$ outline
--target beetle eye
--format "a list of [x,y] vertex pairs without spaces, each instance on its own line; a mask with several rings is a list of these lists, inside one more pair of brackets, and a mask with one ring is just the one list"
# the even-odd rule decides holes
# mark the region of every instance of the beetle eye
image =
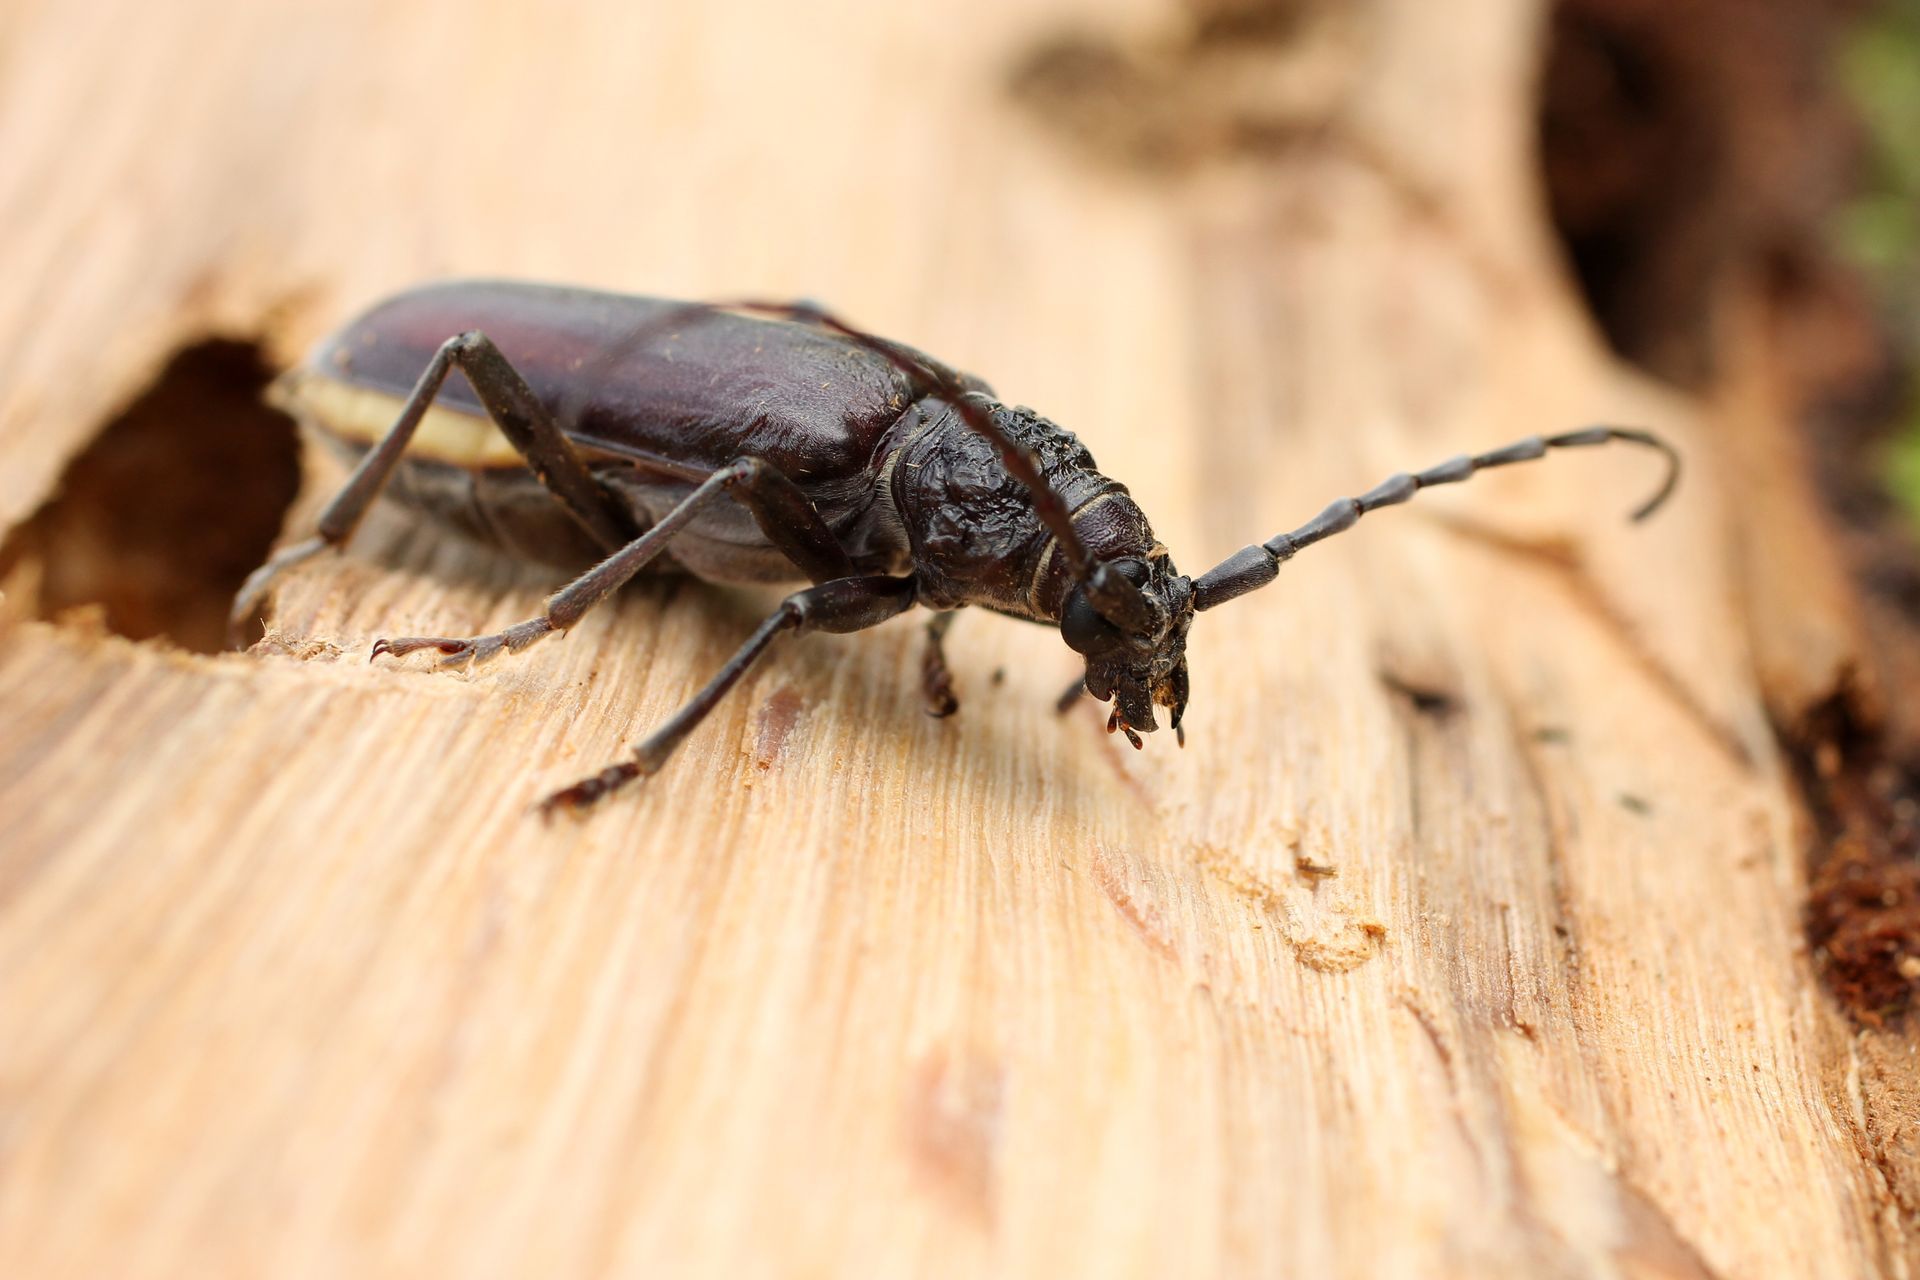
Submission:
[[1061,618],[1061,635],[1071,649],[1084,655],[1111,650],[1116,647],[1120,639],[1120,631],[1100,614],[1077,587],[1067,599]]

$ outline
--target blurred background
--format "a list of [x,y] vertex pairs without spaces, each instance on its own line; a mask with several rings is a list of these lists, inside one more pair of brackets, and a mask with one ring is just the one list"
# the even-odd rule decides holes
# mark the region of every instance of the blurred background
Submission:
[[[1707,332],[1716,274],[1742,253],[1766,258],[1785,305],[1809,317],[1795,349],[1807,365],[1818,464],[1829,494],[1864,525],[1898,517],[1872,492],[1880,487],[1902,502],[1907,520],[1920,508],[1920,410],[1911,371],[1920,343],[1920,5],[1907,0],[1879,3],[1639,4],[1629,0],[1570,0],[1557,6],[1543,102],[1542,142],[1554,214],[1588,298],[1615,348],[1661,377],[1698,391],[1713,377]],[[1870,573],[1910,602],[1920,597],[1909,548],[1895,540]]]
[[1902,353],[1909,369],[1902,407],[1895,410],[1904,425],[1896,432],[1889,463],[1894,485],[1912,513],[1920,513],[1920,394],[1916,394],[1910,368],[1920,357],[1920,127],[1920,5],[1912,0],[1892,0],[1857,17],[1848,29],[1840,55],[1839,77],[1860,116],[1866,140],[1859,185],[1842,213],[1839,235],[1845,254],[1870,276],[1896,350]]

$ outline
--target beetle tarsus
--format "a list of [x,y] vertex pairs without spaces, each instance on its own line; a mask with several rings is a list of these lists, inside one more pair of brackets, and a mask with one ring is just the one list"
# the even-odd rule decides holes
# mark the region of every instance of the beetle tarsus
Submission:
[[953,611],[940,611],[930,619],[926,628],[926,644],[922,660],[922,689],[927,715],[936,718],[946,718],[956,713],[960,705],[945,657],[943,643],[944,636],[955,615]]
[[538,809],[543,819],[549,820],[556,811],[563,810],[571,814],[581,814],[632,781],[648,776],[654,771],[638,760],[614,764],[593,775],[548,796],[539,803]]
[[935,668],[934,660],[929,657],[923,677],[923,691],[926,715],[933,718],[947,718],[958,712],[960,704],[953,688],[950,673],[942,666]]
[[468,667],[485,663],[505,653],[518,653],[545,636],[559,630],[547,618],[541,617],[521,623],[497,633],[472,638],[416,637],[376,640],[369,657],[370,662],[382,656],[400,657],[426,649],[437,649],[443,656],[438,665],[444,668]]

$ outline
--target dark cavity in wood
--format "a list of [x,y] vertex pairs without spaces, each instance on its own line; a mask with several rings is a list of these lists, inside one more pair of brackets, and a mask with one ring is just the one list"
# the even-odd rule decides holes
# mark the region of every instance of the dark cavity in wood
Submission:
[[199,653],[223,648],[228,605],[237,587],[271,548],[300,484],[299,446],[294,421],[260,400],[273,372],[255,343],[212,338],[177,351],[152,382],[68,465],[53,495],[0,546],[0,582],[26,583],[32,613],[51,620],[82,606],[96,606],[110,631],[137,640],[159,639]]

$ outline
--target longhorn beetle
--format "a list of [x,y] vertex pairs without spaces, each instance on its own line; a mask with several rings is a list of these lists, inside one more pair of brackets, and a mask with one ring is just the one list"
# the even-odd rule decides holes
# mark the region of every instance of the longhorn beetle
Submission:
[[342,546],[383,489],[443,525],[533,559],[588,569],[548,599],[542,615],[485,637],[379,639],[371,657],[435,650],[448,667],[484,662],[563,630],[643,569],[682,571],[713,582],[810,580],[782,601],[708,683],[627,758],[546,798],[542,810],[580,809],[657,770],[782,632],[858,632],[923,604],[932,610],[924,685],[936,715],[954,708],[939,642],[953,610],[972,605],[1054,626],[1086,666],[1063,706],[1082,691],[1113,704],[1107,724],[1139,747],[1163,706],[1180,740],[1189,691],[1184,648],[1194,615],[1269,584],[1294,554],[1423,489],[1567,448],[1621,441],[1660,450],[1669,465],[1662,487],[1632,515],[1648,517],[1675,488],[1680,458],[1664,440],[1642,430],[1602,425],[1541,437],[1392,477],[1357,498],[1340,498],[1299,528],[1238,551],[1196,579],[1180,574],[1124,485],[1104,476],[1076,437],[1026,408],[1003,405],[986,383],[906,346],[868,334],[807,303],[693,304],[528,283],[468,281],[422,287],[391,298],[351,321],[276,385],[278,403],[359,464],[320,516],[315,536],[276,553],[242,584],[231,616],[237,638],[279,573],[322,550]]

